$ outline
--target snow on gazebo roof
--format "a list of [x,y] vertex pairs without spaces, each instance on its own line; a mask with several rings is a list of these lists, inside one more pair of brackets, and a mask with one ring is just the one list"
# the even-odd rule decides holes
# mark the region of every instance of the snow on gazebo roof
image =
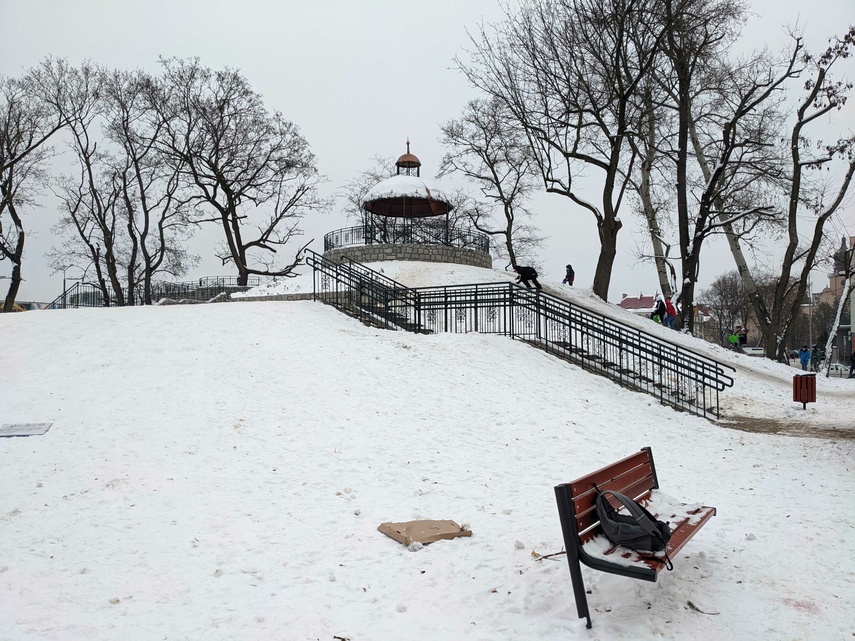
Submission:
[[394,175],[380,182],[369,190],[365,195],[362,201],[362,207],[366,210],[373,213],[387,216],[410,217],[424,217],[444,214],[452,209],[440,185],[436,183],[417,176],[407,175]]

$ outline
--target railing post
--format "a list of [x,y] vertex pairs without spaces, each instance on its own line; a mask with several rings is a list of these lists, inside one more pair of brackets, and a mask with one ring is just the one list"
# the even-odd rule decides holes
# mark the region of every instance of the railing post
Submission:
[[516,308],[515,293],[514,287],[512,283],[508,284],[509,295],[508,299],[509,303],[508,307],[510,319],[509,325],[509,336],[512,338],[516,338],[515,325]]
[[480,332],[479,325],[478,302],[478,287],[476,284],[474,294],[474,332]]
[[448,333],[448,315],[449,311],[448,298],[448,292],[447,287],[443,287],[443,297],[444,301],[443,310],[443,331]]

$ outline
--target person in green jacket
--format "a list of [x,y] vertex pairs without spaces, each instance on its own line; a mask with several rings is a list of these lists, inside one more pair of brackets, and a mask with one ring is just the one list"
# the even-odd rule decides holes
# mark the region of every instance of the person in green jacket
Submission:
[[739,344],[739,331],[742,327],[738,327],[730,333],[728,337],[728,340],[730,344],[730,348],[735,351],[742,351]]

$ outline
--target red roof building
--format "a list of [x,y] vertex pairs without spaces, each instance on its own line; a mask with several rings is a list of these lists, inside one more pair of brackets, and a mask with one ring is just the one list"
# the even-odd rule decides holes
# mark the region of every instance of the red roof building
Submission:
[[640,293],[638,297],[630,296],[626,294],[622,294],[622,298],[619,304],[620,307],[635,314],[642,315],[649,315],[653,312],[655,296],[651,295],[647,296]]

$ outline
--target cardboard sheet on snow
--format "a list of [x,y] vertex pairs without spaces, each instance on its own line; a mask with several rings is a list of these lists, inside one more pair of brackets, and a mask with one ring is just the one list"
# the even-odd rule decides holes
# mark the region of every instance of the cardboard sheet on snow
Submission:
[[408,546],[415,541],[426,544],[440,540],[471,536],[472,532],[463,528],[452,520],[419,520],[414,521],[394,523],[390,522],[381,523],[377,530]]
[[0,437],[26,436],[35,435],[44,435],[53,423],[23,423],[21,424],[3,424],[0,428]]

